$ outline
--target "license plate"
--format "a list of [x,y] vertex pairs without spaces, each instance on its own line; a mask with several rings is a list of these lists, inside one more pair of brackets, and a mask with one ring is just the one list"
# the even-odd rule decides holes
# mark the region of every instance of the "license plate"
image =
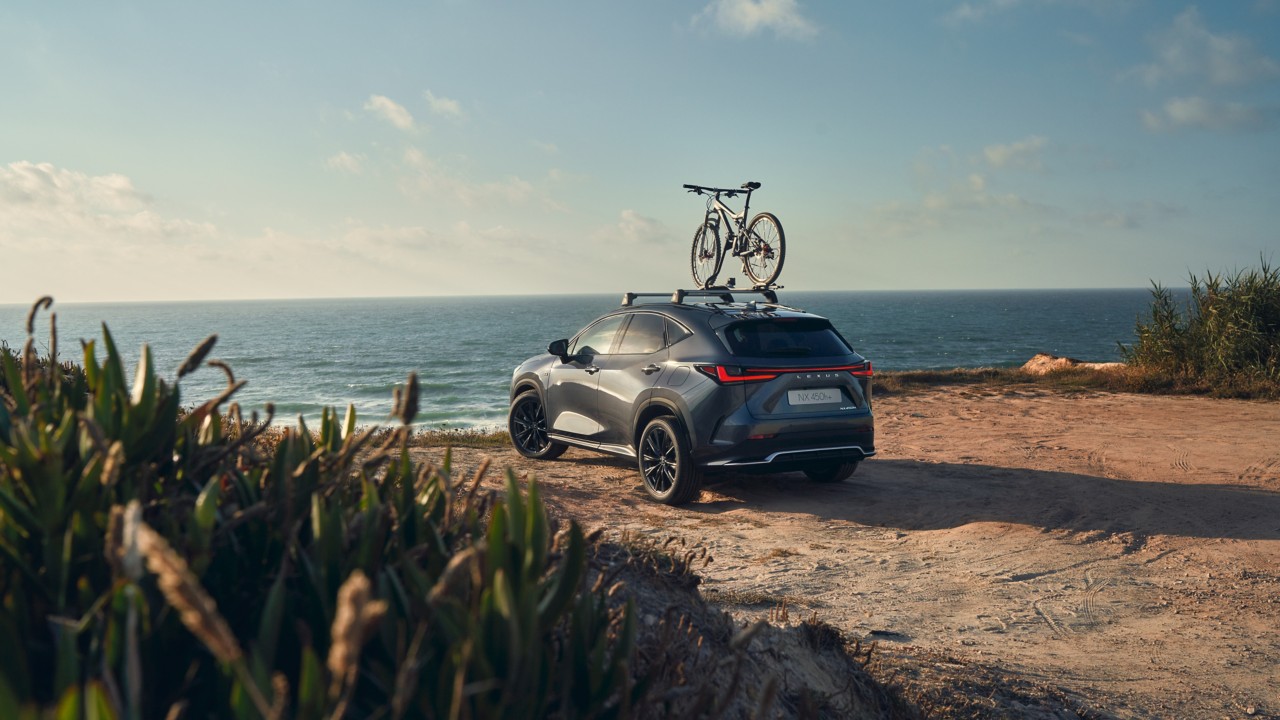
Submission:
[[788,400],[791,405],[812,405],[838,403],[843,400],[843,396],[839,388],[812,388],[814,389],[788,390]]

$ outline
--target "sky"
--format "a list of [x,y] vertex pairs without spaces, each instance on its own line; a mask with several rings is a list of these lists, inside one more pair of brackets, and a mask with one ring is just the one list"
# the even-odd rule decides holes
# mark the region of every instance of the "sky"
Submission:
[[1153,0],[927,0],[895,3],[769,0],[299,2],[12,2],[0,10],[0,303],[28,303],[45,294],[63,302],[660,291],[689,286],[689,250],[705,204],[680,186],[762,183],[750,209],[778,215],[788,239],[781,285],[802,290],[1143,287],[1280,259],[1280,0],[1188,4]]

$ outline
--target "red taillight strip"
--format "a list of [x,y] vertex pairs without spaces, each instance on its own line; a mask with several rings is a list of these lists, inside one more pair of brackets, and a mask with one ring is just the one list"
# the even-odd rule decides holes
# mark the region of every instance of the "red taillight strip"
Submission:
[[863,377],[871,377],[873,373],[870,361],[856,365],[821,367],[791,368],[749,368],[744,372],[751,373],[771,373],[775,376],[779,374],[790,373],[821,372],[835,372],[846,371],[856,376]]
[[744,372],[740,369],[733,368],[738,374],[730,373],[730,366],[718,365],[699,365],[695,367],[701,372],[719,383],[758,382],[772,380],[778,376],[779,372],[771,370],[748,370]]
[[746,382],[760,382],[774,379],[782,374],[788,374],[812,372],[847,372],[856,377],[873,377],[870,361],[855,365],[796,368],[740,368],[722,365],[697,365],[696,369],[721,384]]

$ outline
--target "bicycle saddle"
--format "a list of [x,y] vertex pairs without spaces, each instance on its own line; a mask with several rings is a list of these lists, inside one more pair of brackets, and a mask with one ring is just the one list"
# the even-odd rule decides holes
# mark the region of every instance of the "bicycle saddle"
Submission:
[[756,190],[761,187],[761,183],[752,181],[744,183],[741,187],[744,189],[752,190]]

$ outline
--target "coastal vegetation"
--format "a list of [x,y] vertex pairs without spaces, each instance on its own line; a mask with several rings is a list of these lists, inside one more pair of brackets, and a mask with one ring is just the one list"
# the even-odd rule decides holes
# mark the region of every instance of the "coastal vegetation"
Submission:
[[[535,482],[522,489],[510,474],[502,496],[479,492],[482,473],[464,483],[449,466],[422,467],[410,460],[406,442],[418,402],[414,377],[397,394],[398,428],[373,446],[374,430],[356,431],[355,417],[326,411],[314,436],[304,425],[264,444],[268,420],[243,416],[230,399],[240,385],[227,367],[227,390],[196,406],[181,410],[178,381],[166,382],[145,347],[131,386],[108,330],[101,341],[85,342],[80,369],[57,363],[55,331],[49,356],[37,359],[30,339],[22,353],[0,352],[0,623],[0,716],[139,718],[191,714],[203,717],[464,717],[531,716],[600,717],[626,715],[646,690],[630,673],[636,631],[634,610],[598,572],[589,578],[588,540],[575,522],[559,523],[547,515]],[[200,367],[215,342],[211,337],[176,371],[178,380]]]
[[1190,275],[1190,295],[1185,304],[1180,304],[1169,289],[1155,283],[1149,312],[1136,320],[1134,344],[1119,346],[1125,363],[1118,367],[1069,367],[1040,374],[1024,372],[1021,368],[968,368],[878,373],[875,392],[895,393],[944,384],[1013,388],[1040,387],[1061,390],[1099,390],[1159,394],[1195,394],[1248,399],[1280,399],[1280,271],[1263,260],[1258,267],[1227,273],[1209,273],[1202,277]]
[[1136,324],[1137,341],[1133,346],[1122,348],[1128,363],[1154,376],[1169,378],[1175,385],[1185,387],[1206,387],[1218,394],[1277,397],[1280,386],[1280,271],[1263,260],[1258,267],[1227,273],[1207,273],[1204,277],[1190,276],[1190,299],[1181,308],[1166,287],[1154,285],[1150,319]]

